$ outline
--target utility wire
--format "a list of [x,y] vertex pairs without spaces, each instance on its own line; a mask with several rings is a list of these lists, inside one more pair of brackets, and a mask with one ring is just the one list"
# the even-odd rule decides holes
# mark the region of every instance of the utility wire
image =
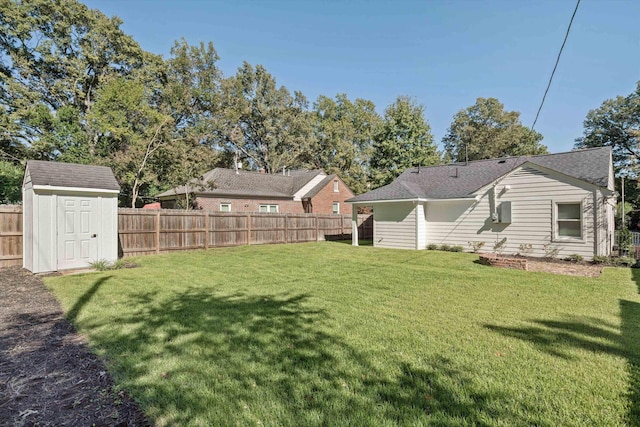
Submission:
[[575,16],[579,6],[581,0],[577,0],[575,8],[570,20],[565,36],[559,52],[552,72],[550,77],[545,91],[540,105],[537,111],[531,130],[533,131],[537,122],[539,115],[544,104],[545,100],[553,79],[555,73],[562,53],[570,32],[571,27]]

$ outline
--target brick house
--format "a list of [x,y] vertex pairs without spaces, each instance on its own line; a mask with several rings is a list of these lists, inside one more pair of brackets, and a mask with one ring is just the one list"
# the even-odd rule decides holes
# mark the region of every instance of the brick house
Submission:
[[300,213],[351,214],[352,207],[344,202],[355,195],[350,188],[336,174],[328,175],[322,170],[296,170],[288,171],[284,174],[269,174],[251,171],[216,168],[188,184],[169,190],[158,195],[162,208],[176,208],[186,201],[186,195],[189,194],[196,208],[218,212]]

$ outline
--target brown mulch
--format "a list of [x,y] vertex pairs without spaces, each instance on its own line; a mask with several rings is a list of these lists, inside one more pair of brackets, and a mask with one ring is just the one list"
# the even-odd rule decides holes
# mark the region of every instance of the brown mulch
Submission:
[[104,365],[90,350],[69,321],[64,318],[60,305],[38,277],[20,268],[0,269],[0,426],[148,426],[148,421],[136,403],[123,392],[115,392],[113,382]]

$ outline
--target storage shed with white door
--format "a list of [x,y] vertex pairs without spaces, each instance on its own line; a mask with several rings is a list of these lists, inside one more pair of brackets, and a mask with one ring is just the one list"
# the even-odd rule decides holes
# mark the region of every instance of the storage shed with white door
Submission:
[[23,267],[35,273],[87,268],[92,262],[99,260],[116,261],[118,254],[117,213],[119,186],[109,167],[42,161],[28,161],[23,182]]

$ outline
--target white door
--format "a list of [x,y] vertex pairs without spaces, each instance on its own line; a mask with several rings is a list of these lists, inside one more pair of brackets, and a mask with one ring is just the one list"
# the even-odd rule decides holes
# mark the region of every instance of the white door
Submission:
[[96,199],[90,197],[58,196],[58,209],[57,213],[58,219],[58,252],[57,269],[63,269],[84,268],[97,259],[97,220],[98,216]]

